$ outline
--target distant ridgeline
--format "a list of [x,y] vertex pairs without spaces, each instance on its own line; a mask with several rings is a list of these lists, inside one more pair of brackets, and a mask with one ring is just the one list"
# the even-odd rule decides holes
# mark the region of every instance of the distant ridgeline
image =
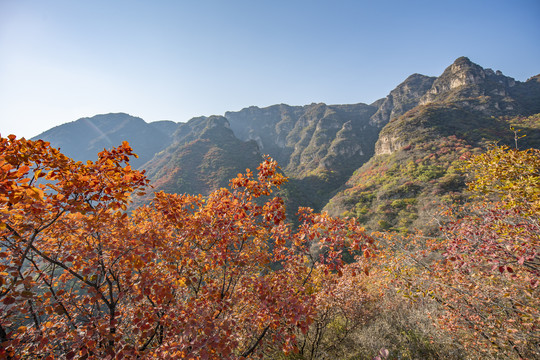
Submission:
[[519,140],[519,148],[540,147],[540,74],[523,83],[473,63],[461,56],[438,77],[413,74],[391,91],[387,97],[370,104],[335,105],[317,104],[302,106],[276,105],[265,108],[251,107],[219,116],[193,118],[186,123],[163,121],[149,123],[126,114],[108,114],[85,118],[50,129],[36,137],[48,141],[76,160],[95,159],[98,152],[127,140],[140,157],[132,161],[133,167],[145,167],[155,189],[168,192],[208,194],[212,190],[227,185],[230,178],[247,168],[255,169],[265,153],[277,160],[289,180],[279,194],[285,198],[290,215],[295,214],[298,206],[307,206],[335,215],[356,217],[370,230],[406,230],[418,228],[431,233],[438,228],[432,220],[433,213],[445,202],[464,198],[465,179],[459,170],[459,162],[470,154],[481,151],[492,141],[515,146],[513,127],[528,136]]

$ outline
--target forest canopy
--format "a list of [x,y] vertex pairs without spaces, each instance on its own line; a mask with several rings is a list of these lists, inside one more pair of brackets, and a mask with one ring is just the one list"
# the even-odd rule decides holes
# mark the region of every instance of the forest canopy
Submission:
[[[468,160],[469,188],[477,199],[454,206],[440,214],[441,235],[431,239],[418,234],[368,234],[355,219],[333,217],[300,207],[297,227],[287,219],[283,200],[272,193],[287,181],[274,160],[266,156],[256,171],[247,170],[230,181],[229,187],[218,189],[207,196],[156,192],[149,203],[128,212],[132,197],[147,192],[149,183],[144,172],[130,168],[130,157],[136,156],[127,142],[118,147],[100,152],[97,162],[76,162],[41,140],[18,139],[12,135],[0,141],[0,359],[118,359],[145,358],[172,359],[321,358],[323,353],[337,358],[362,357],[445,358],[488,357],[501,353],[511,358],[533,358],[539,356],[539,227],[540,151],[495,147]],[[434,319],[425,328],[406,326],[407,349],[400,338],[382,334],[370,345],[360,341],[363,332],[386,315],[395,320],[402,303]],[[455,347],[454,338],[464,345]]]

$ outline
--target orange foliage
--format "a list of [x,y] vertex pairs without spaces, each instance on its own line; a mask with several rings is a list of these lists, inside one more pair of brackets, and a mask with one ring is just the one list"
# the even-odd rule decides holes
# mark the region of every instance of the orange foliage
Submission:
[[[270,193],[285,181],[273,159],[266,158],[255,175],[248,170],[231,181],[229,189],[219,189],[207,197],[156,193],[151,203],[137,209],[129,216],[125,211],[132,194],[141,192],[148,182],[143,173],[130,168],[128,161],[133,152],[126,142],[116,149],[100,152],[97,162],[74,162],[43,141],[32,141],[11,137],[0,139],[0,330],[0,358],[87,359],[140,358],[239,359],[263,355],[264,343],[281,344],[285,352],[296,350],[296,330],[306,331],[317,313],[317,298],[326,280],[341,273],[344,266],[341,257],[341,249],[362,250],[368,256],[372,240],[354,220],[339,220],[301,208],[301,224],[295,231],[286,223],[283,201]],[[310,250],[315,242],[320,246],[320,257],[314,258]]]

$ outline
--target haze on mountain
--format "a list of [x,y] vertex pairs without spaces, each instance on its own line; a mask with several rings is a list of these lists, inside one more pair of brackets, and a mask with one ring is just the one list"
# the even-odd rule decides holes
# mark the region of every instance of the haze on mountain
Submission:
[[126,139],[141,157],[133,163],[146,169],[156,191],[205,194],[228,184],[228,180],[246,168],[254,169],[266,153],[275,158],[290,180],[280,193],[285,198],[289,214],[294,214],[299,206],[309,206],[318,211],[325,209],[333,215],[357,217],[372,230],[387,229],[407,231],[416,227],[428,232],[436,231],[437,225],[430,220],[438,207],[446,202],[463,199],[465,179],[456,169],[458,162],[468,155],[482,150],[491,142],[513,144],[514,135],[509,126],[523,130],[527,137],[521,140],[519,146],[540,148],[540,75],[521,82],[490,69],[486,69],[461,56],[438,77],[415,74],[408,77],[385,97],[371,104],[329,105],[317,103],[301,106],[279,104],[263,108],[253,106],[237,111],[229,111],[222,116],[196,117],[185,123],[163,122],[146,123],[141,119],[125,114],[103,114],[58,126],[37,136],[78,160],[93,159],[101,148],[119,144]]

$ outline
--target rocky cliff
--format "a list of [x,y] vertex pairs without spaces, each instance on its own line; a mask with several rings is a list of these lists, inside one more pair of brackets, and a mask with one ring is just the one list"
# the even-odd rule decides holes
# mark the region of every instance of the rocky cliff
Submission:
[[400,84],[386,97],[378,107],[377,111],[371,118],[372,123],[382,126],[386,125],[389,121],[402,115],[419,104],[420,100],[432,86],[436,78],[418,74],[413,74]]
[[237,112],[229,112],[225,114],[236,136],[243,141],[252,140],[258,143],[260,151],[275,158],[291,181],[286,187],[291,201],[290,206],[308,205],[320,210],[330,195],[342,185],[356,168],[360,166],[371,157],[380,127],[370,121],[377,108],[367,104],[340,105],[314,104],[294,107],[282,104],[264,108],[250,107]]

